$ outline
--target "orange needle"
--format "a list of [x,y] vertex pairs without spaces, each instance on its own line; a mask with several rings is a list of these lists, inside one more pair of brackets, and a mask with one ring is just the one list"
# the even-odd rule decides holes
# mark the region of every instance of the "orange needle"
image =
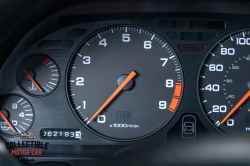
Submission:
[[227,115],[221,122],[222,125],[236,110],[250,97],[250,89],[247,93],[237,104]]
[[0,109],[0,115],[9,126],[15,133],[16,131],[13,127],[9,121],[8,119],[7,121],[7,119],[4,115]]
[[113,100],[126,85],[130,82],[137,73],[134,71],[132,71],[128,76],[122,83],[113,93],[106,101],[99,109],[91,118],[87,123],[87,124],[95,118],[108,104]]
[[23,69],[23,71],[35,85],[42,93],[43,91],[33,78],[31,76],[26,69]]

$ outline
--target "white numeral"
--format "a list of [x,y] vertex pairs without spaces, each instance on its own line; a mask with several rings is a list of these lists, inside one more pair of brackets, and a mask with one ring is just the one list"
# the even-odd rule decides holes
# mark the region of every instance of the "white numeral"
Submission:
[[237,44],[238,45],[250,45],[250,38],[236,38]]
[[99,45],[101,45],[105,47],[107,46],[107,44],[106,39],[102,39],[99,43]]
[[51,137],[53,133],[51,132],[53,131],[48,131],[48,135],[47,133],[48,137]]
[[212,64],[210,64],[209,67],[209,71],[223,71],[223,65],[221,64],[216,64],[218,65]]
[[98,123],[105,123],[106,119],[106,116],[104,115],[98,115],[97,120]]
[[53,137],[57,137],[57,131],[53,131]]
[[160,58],[160,60],[164,61],[162,65],[163,66],[165,66],[168,60],[168,58]]
[[227,122],[227,126],[234,126],[234,119],[228,119]]
[[144,49],[151,49],[152,47],[152,42],[150,41],[144,41]]
[[90,64],[91,62],[91,57],[89,56],[83,56],[83,64]]
[[166,87],[168,88],[172,88],[173,86],[174,81],[171,79],[167,79],[166,82]]
[[130,34],[122,34],[122,41],[125,42],[129,42],[130,40]]
[[83,109],[86,109],[86,101],[83,101]]
[[227,111],[227,106],[223,105],[218,106],[220,105],[213,105],[213,112],[219,113],[217,112],[226,113]]
[[159,109],[166,109],[167,107],[167,102],[165,101],[159,101]]
[[214,91],[219,91],[220,90],[220,86],[218,84],[214,84],[212,85],[210,84],[206,86],[205,89],[205,90]]
[[76,80],[76,85],[81,86],[85,85],[84,84],[83,81],[84,83],[84,78],[82,77],[77,77]]
[[24,112],[22,112],[19,114],[20,115],[18,116],[23,118],[24,116]]
[[234,55],[235,53],[235,49],[233,48],[221,48],[221,55]]
[[17,109],[17,103],[13,103],[12,105],[12,109]]
[[17,126],[17,121],[16,120],[12,120],[12,125]]

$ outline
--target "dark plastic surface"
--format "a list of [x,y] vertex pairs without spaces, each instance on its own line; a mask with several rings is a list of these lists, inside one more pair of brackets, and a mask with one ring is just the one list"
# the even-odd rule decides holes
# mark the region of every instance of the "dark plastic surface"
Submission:
[[205,45],[203,44],[179,44],[178,47],[180,51],[180,52],[187,53],[199,53],[203,52],[204,48],[205,50]]
[[84,36],[83,35],[87,32],[86,29],[75,29],[73,30],[71,32],[70,31],[68,35],[71,39],[72,36],[72,38]]
[[[72,41],[68,41],[52,40],[44,40],[42,41],[36,46],[40,49],[61,49],[59,50],[69,49],[73,46],[74,42]],[[68,37],[70,37],[74,36],[72,35],[70,36]]]

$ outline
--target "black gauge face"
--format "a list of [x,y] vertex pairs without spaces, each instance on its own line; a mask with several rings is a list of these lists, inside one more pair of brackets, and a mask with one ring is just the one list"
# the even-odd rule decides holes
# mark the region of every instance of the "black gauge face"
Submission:
[[44,96],[49,94],[53,92],[57,87],[59,83],[60,77],[60,73],[59,68],[55,61],[50,58],[49,56],[41,54],[34,54],[36,55],[31,55],[25,58],[20,64],[17,69],[17,82],[20,88],[25,92],[30,95],[35,96]]
[[132,26],[118,26],[105,29],[95,33],[85,40],[79,47],[73,55],[69,64],[67,74],[67,91],[70,104],[77,118],[89,129],[97,134],[110,139],[117,140],[133,140],[145,137],[161,129],[172,117],[175,113],[181,100],[183,85],[183,80],[182,69],[176,54],[165,40],[155,33],[144,28]]
[[202,65],[199,77],[199,95],[201,104],[206,114],[214,125],[220,130],[228,135],[237,136],[242,136],[245,134],[250,136],[250,98],[249,100],[250,93],[248,93],[250,89],[250,78],[248,72],[250,69],[250,30],[244,30],[227,36],[216,44],[208,54],[205,59]]
[[5,95],[0,98],[0,132],[1,134],[10,135],[18,135],[18,134],[26,132],[32,125],[34,120],[34,111],[32,106],[30,102],[24,97],[19,95],[11,94],[9,95]]

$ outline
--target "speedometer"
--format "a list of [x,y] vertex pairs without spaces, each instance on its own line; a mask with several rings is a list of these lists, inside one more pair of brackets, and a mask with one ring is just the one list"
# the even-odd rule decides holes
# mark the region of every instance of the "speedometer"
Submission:
[[67,73],[67,91],[69,102],[74,113],[80,122],[90,130],[99,135],[110,139],[127,141],[142,138],[154,133],[163,127],[172,117],[175,113],[180,103],[183,87],[183,78],[181,65],[176,54],[167,42],[156,33],[144,28],[128,25],[120,25],[106,28],[95,33],[82,42],[73,55],[69,63]]
[[221,131],[228,135],[241,136],[244,134],[250,135],[250,98],[249,100],[250,92],[250,78],[248,74],[250,67],[250,30],[244,30],[230,34],[218,42],[210,51],[206,57],[201,67],[198,84],[200,101],[205,113],[213,124]]

